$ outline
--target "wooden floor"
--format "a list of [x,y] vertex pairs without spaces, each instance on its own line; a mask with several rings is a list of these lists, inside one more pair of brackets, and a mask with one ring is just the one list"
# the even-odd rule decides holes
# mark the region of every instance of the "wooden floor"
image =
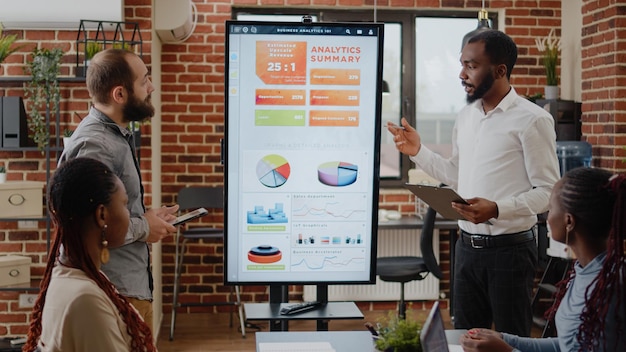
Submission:
[[[170,321],[169,315],[165,315],[158,341],[158,348],[160,352],[233,351],[256,351],[255,336],[256,328],[246,328],[246,335],[244,339],[237,327],[238,321],[235,314],[233,327],[229,327],[229,313],[216,313],[212,314],[202,313],[193,313],[191,314],[178,314],[175,333],[173,341],[169,341]],[[351,331],[366,330],[363,324],[367,321],[374,323],[388,316],[388,311],[362,311],[364,315],[364,320],[334,320],[329,322],[329,331]],[[290,321],[289,326],[289,331],[316,331],[316,321]],[[425,309],[412,310],[412,317],[419,321],[424,321],[429,311]],[[451,328],[449,309],[442,309],[446,328]],[[264,333],[269,330],[267,321],[250,322],[258,325]]]

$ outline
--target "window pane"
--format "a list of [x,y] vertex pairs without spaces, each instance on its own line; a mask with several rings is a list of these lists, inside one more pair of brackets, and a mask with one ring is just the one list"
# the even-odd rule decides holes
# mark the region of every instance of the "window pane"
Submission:
[[385,127],[388,120],[397,124],[400,122],[402,105],[401,76],[401,61],[402,25],[399,23],[385,23],[383,69],[383,80],[388,83],[389,92],[383,94],[382,100],[381,135],[380,178],[401,178],[401,155],[397,150],[392,136]]
[[465,34],[475,29],[477,24],[477,19],[462,18],[418,17],[416,21],[416,79],[416,125],[423,143],[436,152],[446,157],[451,156],[451,138],[452,130],[457,113],[466,103],[464,90],[460,83],[459,75],[461,68],[459,60],[462,39]]

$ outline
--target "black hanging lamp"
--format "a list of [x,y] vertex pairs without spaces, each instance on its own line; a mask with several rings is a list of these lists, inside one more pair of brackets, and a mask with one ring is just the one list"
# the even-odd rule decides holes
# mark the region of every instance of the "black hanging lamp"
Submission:
[[465,46],[472,37],[481,32],[487,30],[491,29],[489,22],[488,13],[485,7],[485,1],[483,0],[482,3],[482,7],[478,14],[478,24],[476,29],[467,33],[463,38],[461,50]]

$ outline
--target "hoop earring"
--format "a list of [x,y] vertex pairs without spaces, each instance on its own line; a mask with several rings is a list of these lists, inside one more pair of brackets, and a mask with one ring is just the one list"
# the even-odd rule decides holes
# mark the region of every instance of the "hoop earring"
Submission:
[[100,257],[101,263],[104,264],[108,263],[110,256],[110,254],[108,248],[108,242],[106,239],[106,233],[107,225],[105,224],[103,228],[101,233],[102,237],[102,243],[101,241],[102,247]]

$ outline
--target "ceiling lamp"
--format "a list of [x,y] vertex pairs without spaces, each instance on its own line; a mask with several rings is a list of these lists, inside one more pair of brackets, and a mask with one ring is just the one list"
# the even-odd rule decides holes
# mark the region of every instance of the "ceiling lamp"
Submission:
[[485,7],[485,1],[483,0],[482,3],[482,8],[478,14],[478,24],[476,29],[468,33],[463,37],[461,50],[465,46],[472,37],[481,32],[491,29],[489,22],[488,13]]

